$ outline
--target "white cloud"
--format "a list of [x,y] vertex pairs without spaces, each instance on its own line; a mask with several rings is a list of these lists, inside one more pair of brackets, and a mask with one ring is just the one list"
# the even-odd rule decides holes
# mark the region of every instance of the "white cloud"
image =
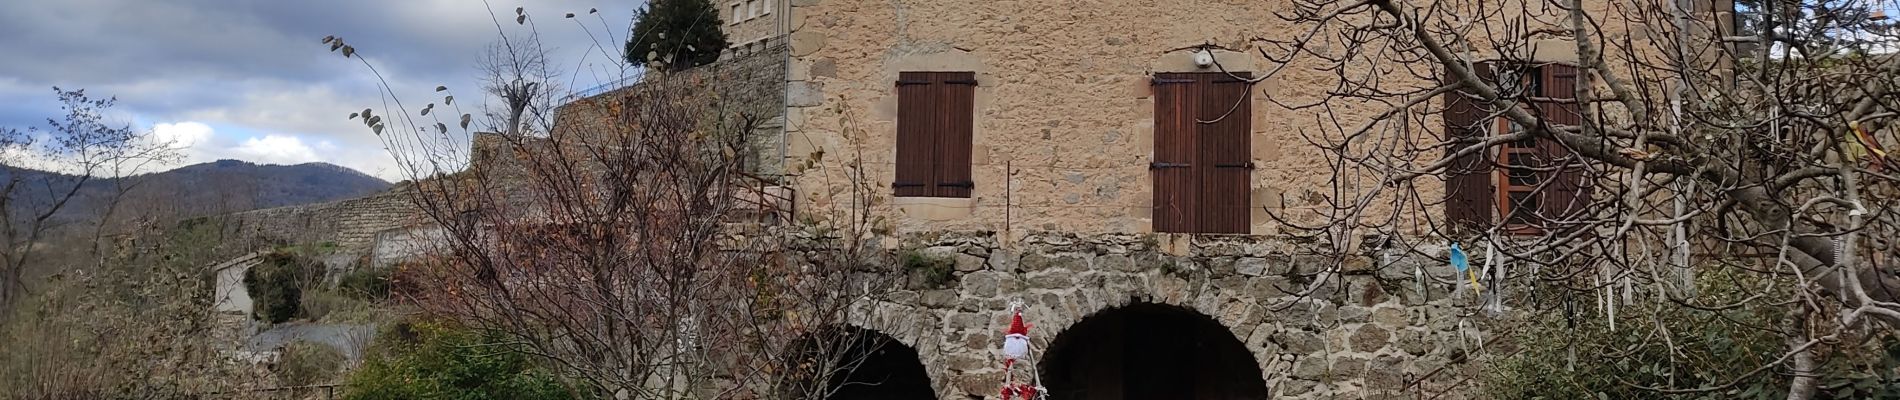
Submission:
[[175,123],[161,123],[154,125],[152,132],[152,140],[156,143],[166,143],[175,148],[188,149],[201,144],[206,144],[212,139],[213,129],[209,126],[202,123],[191,121],[186,121]]
[[261,138],[252,137],[245,140],[242,144],[229,149],[231,153],[235,153],[235,158],[259,163],[274,164],[293,164],[322,161],[317,155],[314,149],[307,145],[299,138],[294,136],[267,135]]
[[181,121],[155,124],[150,139],[153,143],[163,143],[179,150],[180,156],[178,162],[155,167],[159,170],[225,159],[234,159],[263,164],[296,164],[314,162],[322,162],[348,167],[387,180],[395,181],[403,178],[390,156],[380,151],[366,151],[356,144],[341,144],[328,140],[309,140],[301,136],[275,133],[239,138],[219,134],[210,124],[194,121]]

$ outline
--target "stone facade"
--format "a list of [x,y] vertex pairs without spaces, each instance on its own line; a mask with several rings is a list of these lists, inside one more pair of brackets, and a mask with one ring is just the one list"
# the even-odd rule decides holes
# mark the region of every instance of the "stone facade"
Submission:
[[[872,213],[888,217],[897,232],[1043,230],[1100,233],[1153,232],[1153,183],[1149,167],[1154,149],[1155,102],[1151,79],[1155,73],[1233,71],[1274,74],[1252,90],[1250,206],[1251,233],[1274,235],[1291,231],[1268,213],[1296,222],[1313,222],[1333,206],[1327,201],[1350,198],[1351,185],[1334,186],[1334,165],[1309,139],[1339,127],[1313,110],[1288,107],[1319,102],[1340,78],[1316,64],[1276,65],[1258,53],[1271,47],[1252,39],[1291,40],[1277,35],[1302,31],[1277,15],[1294,13],[1292,2],[1160,2],[1127,0],[1075,4],[1042,0],[953,1],[791,0],[788,34],[792,56],[787,77],[788,166],[816,159],[829,171],[849,170],[862,163],[864,183],[874,187],[891,184],[895,174],[897,99],[894,83],[903,71],[970,71],[976,74],[972,167],[973,195],[967,198],[884,198],[872,204]],[[1604,19],[1605,43],[1623,43],[1634,37],[1637,49],[1667,49],[1652,32],[1625,32],[1621,8],[1643,5],[1590,0],[1585,6]],[[855,183],[808,172],[799,180],[802,203],[818,209],[848,207],[854,203],[844,193]],[[1432,72],[1415,66],[1354,64],[1347,73],[1381,76],[1378,83],[1395,92],[1429,89],[1431,84],[1411,76]],[[1542,62],[1576,62],[1575,44],[1563,40],[1539,39],[1514,44],[1513,57]],[[1442,121],[1431,113],[1439,106],[1433,101],[1403,123],[1384,123],[1379,129],[1410,132],[1421,144],[1441,140]],[[1565,21],[1557,8],[1513,5],[1486,14],[1532,24]],[[1386,105],[1367,102],[1336,102],[1327,108],[1352,128],[1385,111]],[[1438,215],[1438,208],[1393,210],[1400,201],[1375,202],[1365,217],[1378,220],[1394,212]],[[1478,61],[1500,57],[1479,34],[1463,52]],[[1419,197],[1432,201],[1444,197],[1440,179],[1414,180]],[[1218,67],[1196,65],[1190,57],[1203,48],[1212,52]],[[1482,1],[1444,3],[1475,15]],[[1611,49],[1611,59],[1633,58],[1619,47]]]
[[[1190,236],[1159,234],[1078,235],[1066,233],[1034,233],[1009,241],[988,233],[913,236],[897,240],[909,249],[954,260],[953,282],[941,288],[911,288],[858,312],[854,325],[883,332],[916,349],[941,400],[993,396],[1001,378],[999,345],[1009,321],[1004,311],[1010,301],[1023,301],[1036,346],[1045,347],[1071,333],[1068,328],[1093,315],[1138,303],[1176,306],[1216,321],[1240,341],[1258,364],[1273,398],[1332,398],[1336,396],[1399,398],[1450,393],[1448,398],[1465,398],[1478,356],[1488,318],[1473,313],[1475,302],[1441,262],[1404,256],[1405,249],[1376,249],[1338,262],[1316,243],[1251,236]],[[1299,295],[1310,283],[1324,279],[1308,297]],[[1430,283],[1419,284],[1415,272],[1422,271]]]
[[[617,88],[561,105],[556,109],[554,132],[556,136],[609,134],[627,134],[627,130],[611,126],[621,121],[615,113],[620,104],[615,101],[616,96],[643,85],[655,84],[684,85],[711,94],[723,116],[745,116],[759,118],[749,140],[753,146],[747,160],[753,174],[776,177],[782,173],[786,140],[783,115],[786,96],[785,66],[789,48],[783,40],[763,40],[745,52],[725,54],[719,61],[680,72],[662,76],[650,75],[623,88]],[[602,142],[597,140],[570,140],[564,142],[571,144]],[[492,139],[487,141],[492,146],[506,143]],[[477,141],[478,156],[483,142]]]
[[720,8],[720,17],[725,24],[724,29],[730,44],[727,55],[741,55],[753,53],[783,35],[785,31],[786,9],[789,0],[712,0],[714,6]]

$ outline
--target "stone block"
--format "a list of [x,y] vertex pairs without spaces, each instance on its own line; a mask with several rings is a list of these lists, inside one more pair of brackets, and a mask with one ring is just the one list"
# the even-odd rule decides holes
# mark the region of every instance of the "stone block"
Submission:
[[972,331],[979,332],[988,330],[991,321],[991,317],[978,313],[952,313],[946,320],[948,325],[946,328],[951,331]]
[[1351,347],[1355,351],[1371,353],[1376,351],[1386,346],[1390,343],[1391,336],[1387,330],[1375,324],[1363,324],[1353,333],[1350,339]]
[[1082,271],[1088,269],[1087,260],[1073,254],[1059,254],[1053,255],[1031,252],[1024,255],[1021,260],[1021,267],[1023,271],[1032,272],[1056,268],[1064,269],[1072,271]]
[[1092,269],[1100,271],[1131,272],[1136,272],[1141,270],[1143,266],[1138,265],[1132,257],[1124,255],[1103,255],[1095,258]]
[[1402,328],[1410,325],[1408,316],[1404,310],[1387,307],[1374,309],[1372,313],[1372,322],[1390,328]]
[[1358,376],[1365,371],[1369,364],[1370,360],[1366,358],[1353,356],[1341,356],[1334,359],[1331,365],[1331,371],[1335,376],[1350,377]]
[[834,78],[838,76],[837,64],[835,59],[829,58],[821,58],[810,65],[809,72],[809,76],[816,78]]
[[1312,354],[1324,349],[1324,339],[1316,333],[1298,329],[1283,329],[1276,332],[1271,336],[1270,340],[1278,344],[1288,353],[1299,355]]
[[1303,357],[1295,362],[1290,375],[1295,379],[1306,380],[1318,380],[1326,375],[1329,366],[1324,358],[1318,357]]
[[1371,316],[1371,309],[1349,305],[1338,307],[1337,321],[1343,323],[1363,323],[1370,322]]
[[986,357],[965,353],[951,353],[946,360],[946,366],[953,372],[973,371],[991,367],[994,364]]
[[937,290],[928,290],[921,292],[919,303],[924,306],[938,308],[952,307],[959,303],[958,294],[955,290],[943,289]]
[[1422,356],[1430,352],[1435,346],[1430,339],[1429,335],[1426,331],[1410,329],[1397,330],[1393,343],[1398,349],[1414,356]]
[[824,88],[822,83],[807,81],[787,82],[786,106],[791,107],[811,107],[820,105],[824,102],[825,98]]
[[1019,270],[1022,257],[1021,253],[1015,250],[1003,249],[996,249],[991,251],[986,261],[988,268],[994,271],[1005,273],[1015,273]]
[[960,286],[965,296],[980,298],[988,298],[995,297],[998,293],[998,284],[1003,278],[1000,273],[989,271],[980,271],[967,274],[961,279]]
[[1037,289],[1065,289],[1075,287],[1075,281],[1069,272],[1057,271],[1050,271],[1032,275],[1027,279],[1029,287]]
[[1405,387],[1405,375],[1403,361],[1397,357],[1389,356],[1379,356],[1370,363],[1370,368],[1363,374],[1363,383],[1365,388],[1377,392],[1387,392],[1399,390]]
[[1181,304],[1185,302],[1189,296],[1188,289],[1189,291],[1188,282],[1184,279],[1172,276],[1157,277],[1151,281],[1154,288],[1152,292],[1156,301],[1165,304]]
[[1242,257],[1235,260],[1232,265],[1236,273],[1246,276],[1254,277],[1267,276],[1272,269],[1267,259],[1258,257]]
[[824,48],[826,44],[826,36],[822,33],[810,30],[801,30],[790,35],[790,43],[792,55],[801,57],[810,55]]

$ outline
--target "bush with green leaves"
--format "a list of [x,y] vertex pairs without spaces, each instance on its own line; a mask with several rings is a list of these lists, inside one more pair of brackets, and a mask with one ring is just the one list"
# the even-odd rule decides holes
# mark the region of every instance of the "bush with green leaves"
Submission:
[[901,255],[901,261],[907,275],[907,286],[916,289],[940,289],[948,287],[955,279],[955,260],[944,256],[929,254],[920,250],[912,249],[904,251]]
[[281,323],[289,320],[298,314],[302,301],[303,289],[321,280],[322,267],[292,251],[278,250],[261,256],[260,263],[247,270],[244,277],[244,285],[253,302],[253,314],[257,319],[273,323]]
[[372,301],[387,298],[390,291],[390,281],[394,268],[366,267],[357,268],[342,276],[338,282],[338,291],[355,298]]
[[[1505,337],[1519,350],[1487,367],[1484,389],[1493,399],[1600,399],[1676,398],[1695,399],[1786,399],[1794,371],[1788,363],[1776,363],[1790,350],[1782,330],[1789,326],[1789,306],[1748,302],[1759,290],[1790,287],[1786,281],[1777,286],[1742,274],[1708,274],[1700,276],[1697,303],[1708,305],[1740,305],[1735,307],[1689,307],[1665,300],[1626,305],[1618,310],[1616,330],[1611,330],[1608,317],[1589,311],[1592,298],[1572,293],[1573,313],[1562,311],[1525,313],[1522,323]],[[1891,334],[1876,333],[1874,338],[1862,337],[1814,346],[1819,380],[1817,398],[1900,399],[1900,346]]]
[[550,372],[535,365],[530,357],[499,336],[464,328],[446,322],[393,323],[380,332],[365,364],[350,375],[345,398],[354,400],[419,399],[570,399],[582,398]]

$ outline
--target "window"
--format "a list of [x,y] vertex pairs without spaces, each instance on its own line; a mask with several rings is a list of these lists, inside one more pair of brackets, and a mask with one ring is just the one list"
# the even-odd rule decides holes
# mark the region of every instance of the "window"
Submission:
[[729,25],[736,25],[745,19],[743,5],[740,3],[735,2],[735,3],[730,4]]
[[770,14],[773,10],[773,4],[772,0],[762,0],[759,2],[763,5],[759,14],[760,15],[766,15]]
[[1152,80],[1155,101],[1154,158],[1150,165],[1154,186],[1153,225],[1156,232],[1207,233],[1248,233],[1251,227],[1250,182],[1252,169],[1250,139],[1251,112],[1250,85],[1243,78],[1251,76],[1246,73],[1218,73],[1158,73]]
[[765,0],[748,0],[747,3],[750,10],[749,14],[749,18],[757,18],[763,16],[766,12]]
[[895,197],[970,197],[975,184],[971,181],[971,157],[973,122],[973,94],[977,83],[972,72],[901,72],[896,85],[899,106],[895,180],[892,184]]
[[[1535,234],[1555,227],[1553,223],[1573,217],[1590,197],[1583,180],[1581,159],[1556,141],[1545,138],[1532,138],[1505,143],[1492,149],[1459,157],[1446,168],[1446,218],[1456,229],[1483,230],[1501,222],[1506,233]],[[1523,99],[1527,111],[1551,125],[1576,125],[1582,123],[1578,107],[1573,101],[1577,71],[1573,66],[1557,64],[1526,65],[1491,62],[1476,65],[1481,78],[1494,81],[1505,93]],[[1447,132],[1454,144],[1447,155],[1491,135],[1505,135],[1524,132],[1527,128],[1456,93],[1446,94],[1445,120]]]

